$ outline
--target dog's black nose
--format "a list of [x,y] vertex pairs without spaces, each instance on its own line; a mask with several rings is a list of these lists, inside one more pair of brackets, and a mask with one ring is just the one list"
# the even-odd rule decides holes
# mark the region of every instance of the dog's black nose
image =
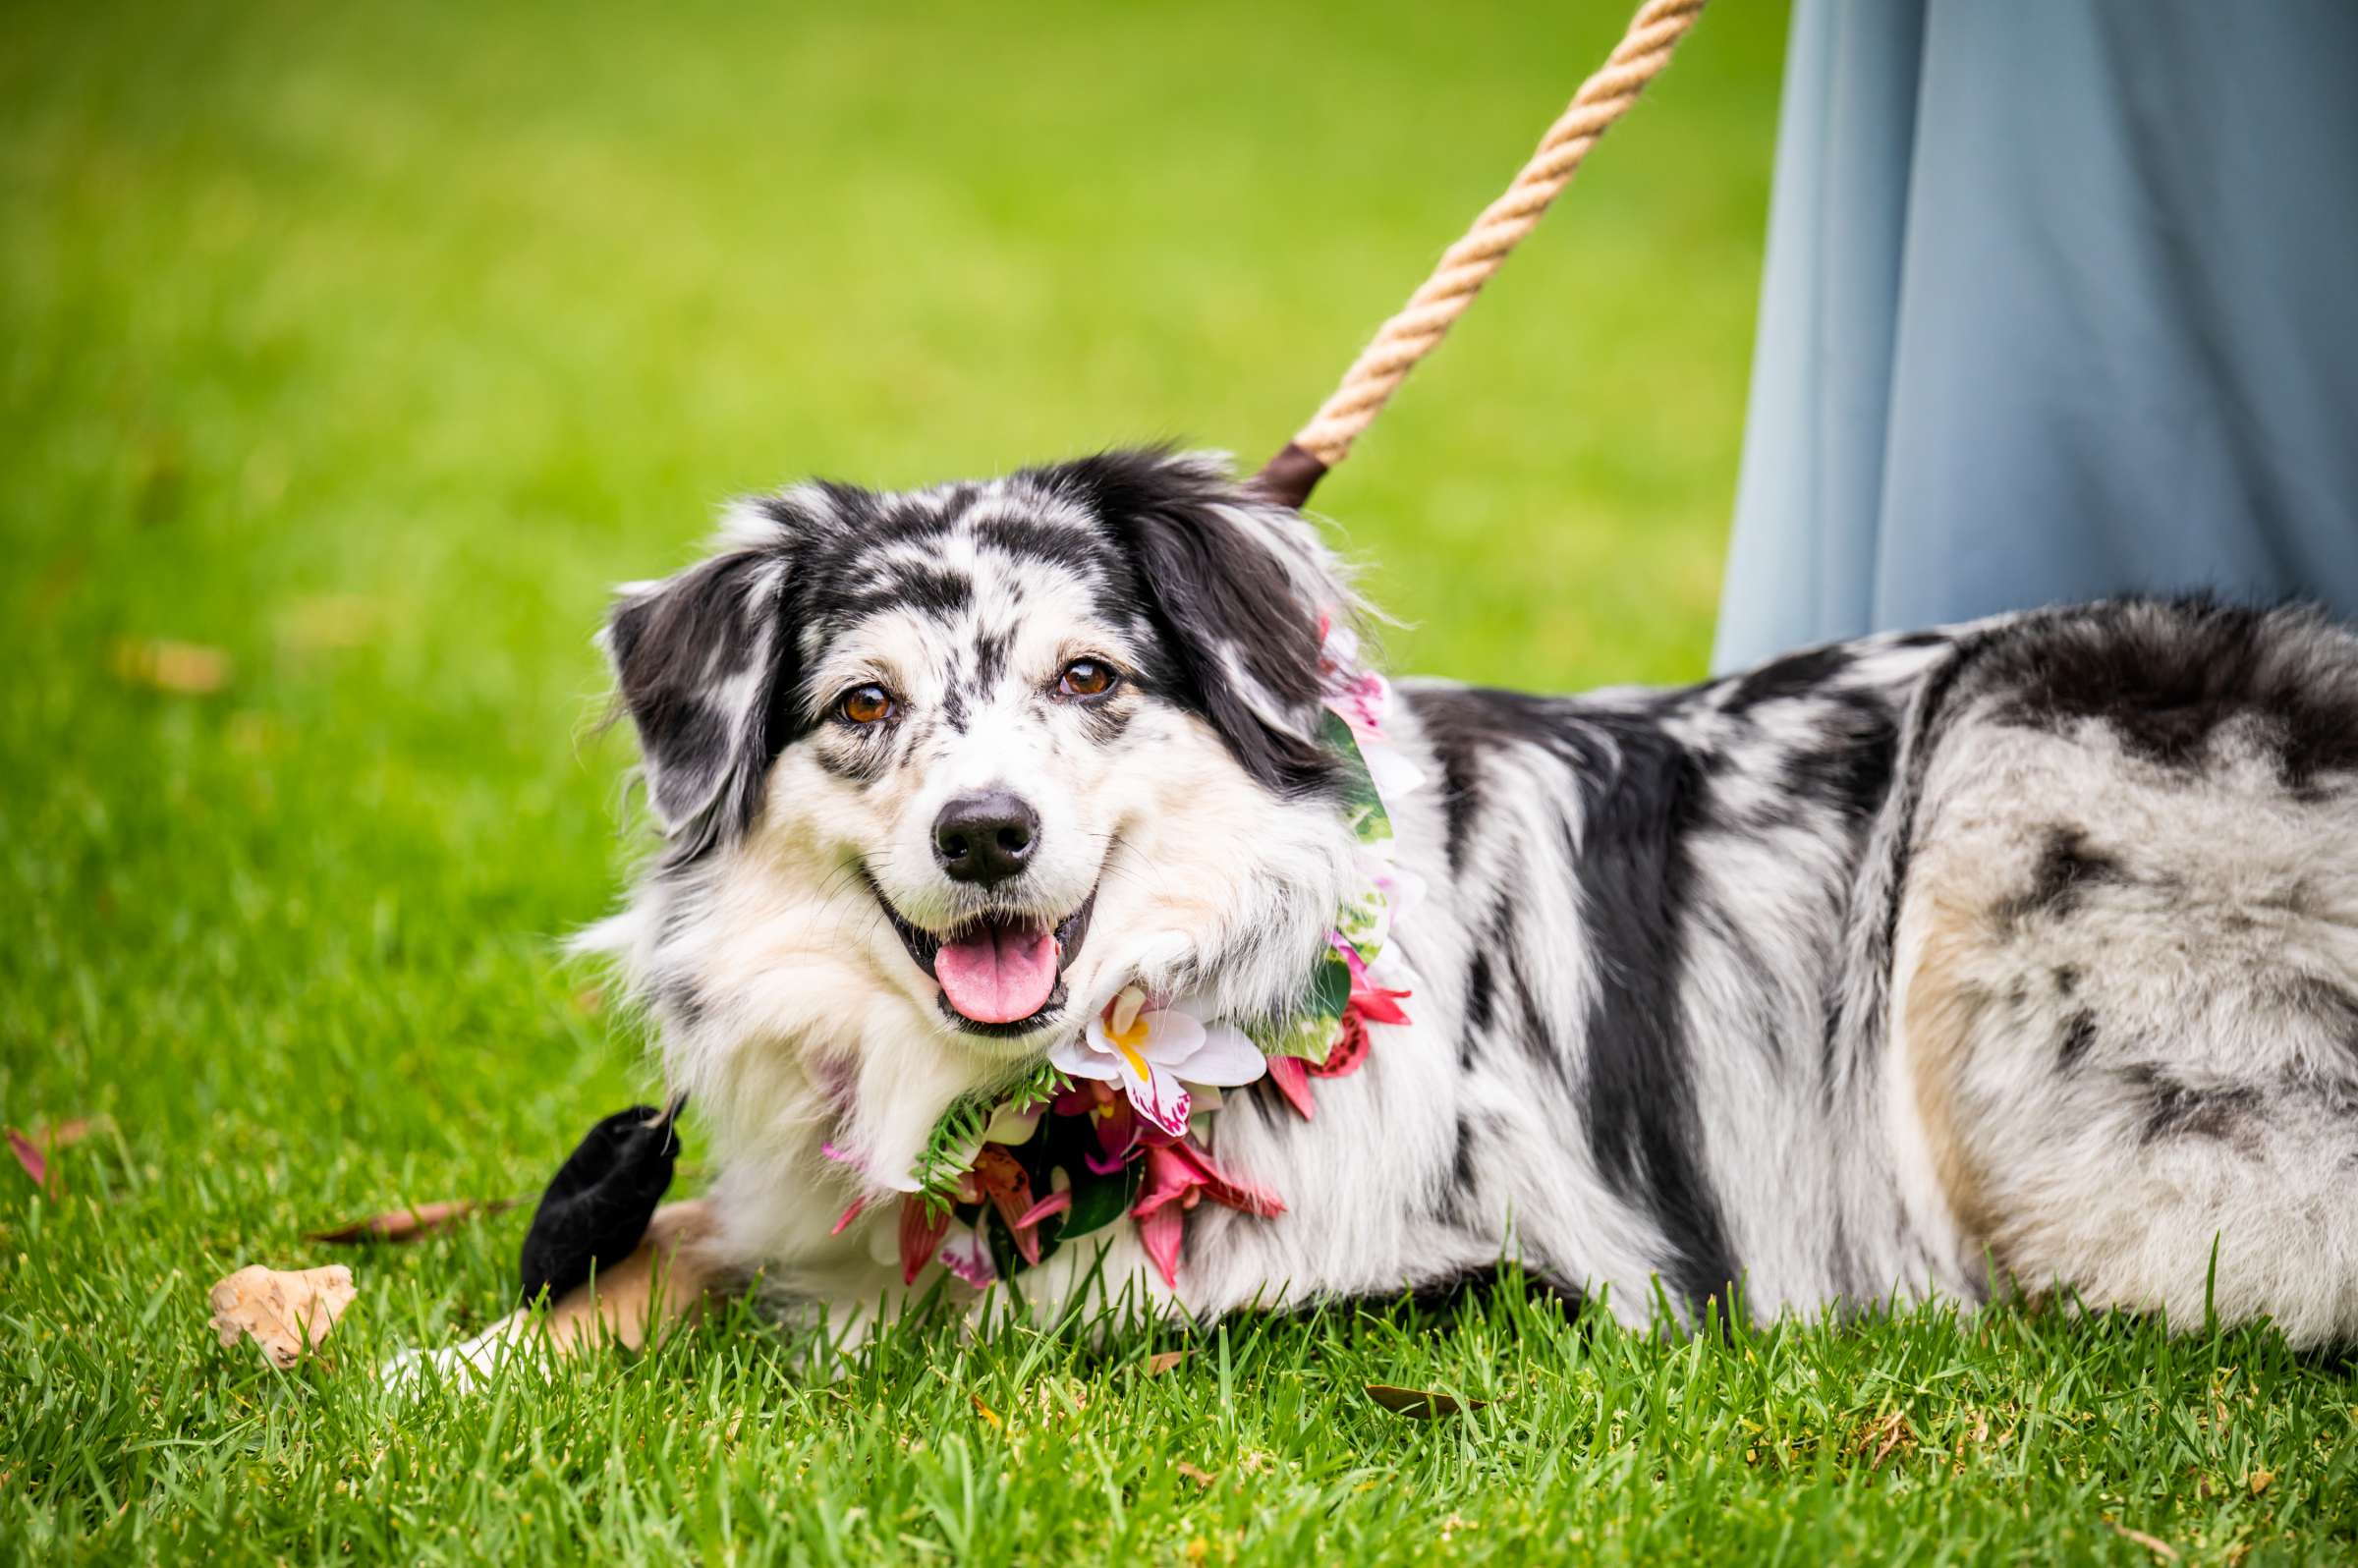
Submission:
[[933,834],[935,858],[950,878],[988,887],[1017,875],[1027,867],[1039,836],[1039,815],[1023,799],[1005,788],[991,788],[956,797],[945,805],[935,819]]

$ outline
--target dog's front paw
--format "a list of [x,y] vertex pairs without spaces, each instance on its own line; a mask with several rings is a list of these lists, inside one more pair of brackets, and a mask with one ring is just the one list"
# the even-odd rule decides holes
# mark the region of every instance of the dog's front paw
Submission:
[[414,1397],[430,1385],[441,1384],[472,1391],[487,1384],[499,1361],[516,1350],[516,1327],[527,1316],[521,1313],[510,1316],[476,1337],[442,1349],[415,1349],[398,1354],[381,1365],[378,1376],[387,1388]]

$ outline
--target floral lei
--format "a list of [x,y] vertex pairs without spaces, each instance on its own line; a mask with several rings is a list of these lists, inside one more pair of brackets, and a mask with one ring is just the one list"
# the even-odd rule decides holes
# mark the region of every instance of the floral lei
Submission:
[[[961,1096],[942,1117],[901,1189],[896,1253],[905,1284],[935,1260],[978,1290],[1041,1261],[1062,1244],[1129,1216],[1165,1286],[1175,1288],[1185,1213],[1205,1200],[1267,1218],[1284,1210],[1278,1196],[1223,1171],[1212,1156],[1212,1127],[1222,1091],[1267,1078],[1304,1120],[1313,1117],[1312,1080],[1349,1076],[1365,1063],[1372,1026],[1404,1026],[1413,976],[1388,942],[1393,927],[1422,892],[1419,878],[1398,865],[1386,803],[1422,785],[1422,774],[1383,735],[1393,694],[1384,677],[1361,666],[1354,633],[1329,621],[1321,627],[1322,738],[1345,763],[1344,807],[1357,838],[1356,886],[1339,909],[1327,944],[1294,1008],[1278,1018],[1238,1023],[1212,1018],[1192,996],[1157,997],[1129,985],[1078,1035],[1015,1082]],[[839,1234],[869,1205],[863,1195],[835,1222]],[[829,1158],[858,1162],[829,1145]]]

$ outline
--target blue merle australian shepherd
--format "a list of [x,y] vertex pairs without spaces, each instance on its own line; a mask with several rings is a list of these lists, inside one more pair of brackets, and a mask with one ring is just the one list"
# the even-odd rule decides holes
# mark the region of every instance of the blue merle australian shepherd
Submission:
[[[2268,1317],[2301,1347],[2358,1337],[2358,639],[2314,612],[2137,600],[2078,606],[1816,648],[1699,686],[1565,697],[1404,681],[1389,727],[1428,784],[1393,810],[1399,857],[1429,890],[1396,938],[1417,979],[1408,1026],[1380,1028],[1360,1071],[1320,1084],[1316,1117],[1294,1114],[1268,1082],[1227,1091],[1215,1127],[1218,1165],[1284,1208],[1196,1207],[1173,1287],[1119,1223],[1018,1277],[1013,1289],[1047,1309],[1098,1288],[1186,1316],[1433,1286],[1516,1258],[1530,1274],[1633,1320],[1739,1299],[1755,1317],[2006,1291],[2163,1315],[2172,1325]],[[1245,1019],[1289,1007],[1323,950],[1352,850],[1319,713],[1322,620],[1357,603],[1316,527],[1194,457],[1124,452],[898,495],[815,482],[737,505],[702,565],[624,590],[604,635],[663,839],[622,913],[597,928],[658,1026],[665,1077],[700,1105],[716,1174],[707,1194],[655,1216],[675,1294],[758,1275],[777,1301],[859,1324],[950,1281],[894,1267],[891,1205],[857,1211],[869,1171],[905,1168],[952,1101],[1043,1057],[1133,985]]]

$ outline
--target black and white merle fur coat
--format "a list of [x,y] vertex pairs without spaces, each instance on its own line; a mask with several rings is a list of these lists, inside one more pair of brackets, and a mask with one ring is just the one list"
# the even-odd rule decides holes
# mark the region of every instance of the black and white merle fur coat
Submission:
[[[1214,1125],[1220,1162],[1283,1196],[1280,1217],[1197,1209],[1174,1299],[1122,1225],[1019,1278],[1028,1299],[1057,1305],[1088,1272],[1191,1314],[1433,1285],[1517,1256],[1533,1274],[1639,1319],[1739,1291],[1755,1316],[2014,1286],[2191,1320],[2270,1316],[2302,1345],[2358,1333],[2358,641],[2313,612],[2120,601],[1824,647],[1697,687],[1559,697],[1404,682],[1395,737],[1433,782],[1395,812],[1401,853],[1432,890],[1397,937],[1419,980],[1408,1028],[1378,1028],[1364,1071],[1321,1085],[1316,1120],[1300,1120],[1264,1087],[1229,1092]],[[1317,734],[1319,619],[1354,603],[1317,531],[1196,459],[1125,452],[897,496],[814,484],[734,508],[711,560],[624,594],[604,639],[640,739],[664,851],[590,944],[616,951],[659,1027],[667,1078],[695,1093],[713,1145],[716,1252],[782,1297],[857,1320],[902,1300],[886,1206],[831,1235],[867,1170],[904,1169],[949,1099],[1038,1055],[1130,983],[1207,995],[1237,1019],[1284,1006],[1319,950],[1350,855]],[[1070,945],[1052,1007],[1019,1027],[962,1022],[932,981],[925,944],[979,918],[1051,921]],[[1038,853],[1015,882],[984,891],[942,876],[929,835],[946,803],[982,788],[1015,792],[1037,811]],[[1080,658],[1113,666],[1117,690],[1076,700],[1058,674]],[[886,695],[888,719],[847,722],[846,691]]]

